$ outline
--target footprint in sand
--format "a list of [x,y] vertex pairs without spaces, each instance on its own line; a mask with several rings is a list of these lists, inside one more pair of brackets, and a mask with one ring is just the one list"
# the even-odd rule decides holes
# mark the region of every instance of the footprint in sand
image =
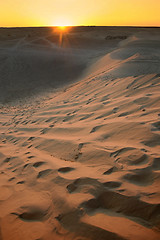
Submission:
[[29,163],[28,163],[24,165],[23,168],[24,170],[28,165],[29,167]]
[[17,182],[17,184],[24,184],[26,182],[24,181],[21,181]]
[[116,107],[114,108],[113,109],[113,113],[118,113],[116,112],[120,109],[117,107]]
[[50,169],[45,169],[47,170],[40,171],[38,174],[37,178],[42,178],[47,176],[54,170]]
[[15,180],[15,177],[13,177],[7,180],[10,182],[12,181]]
[[114,166],[114,167],[111,168],[104,172],[103,175],[108,175],[114,172],[118,171],[118,168]]
[[122,184],[123,183],[119,182],[110,181],[108,182],[103,183],[104,186],[108,188],[117,188],[121,186]]
[[2,162],[7,163],[9,163],[11,159],[12,158],[8,157]]
[[104,125],[101,125],[93,127],[91,131],[90,132],[90,133],[94,133],[95,132],[103,126]]
[[21,208],[23,209],[23,212],[21,213],[15,212],[11,214],[18,216],[21,220],[26,221],[42,221],[46,215],[47,214],[47,210],[39,208],[40,207],[34,206],[27,206],[29,207],[25,207]]
[[67,187],[68,192],[70,193],[74,192],[77,188],[77,187],[73,182],[71,185],[70,183]]
[[45,164],[45,162],[42,162],[38,161],[40,162],[35,162],[33,165],[33,167],[37,168]]
[[36,137],[31,137],[27,139],[29,140],[27,141],[31,141]]
[[26,152],[25,154],[28,155],[26,154],[30,154],[30,152]]
[[64,173],[67,173],[73,171],[74,169],[75,168],[67,167],[62,167],[64,168],[60,168],[59,167],[58,172]]
[[34,156],[28,156],[28,159],[30,159],[34,158]]

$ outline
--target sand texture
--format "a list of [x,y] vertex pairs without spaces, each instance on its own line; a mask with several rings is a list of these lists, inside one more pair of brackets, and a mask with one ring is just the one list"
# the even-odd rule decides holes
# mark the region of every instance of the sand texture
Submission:
[[0,125],[0,240],[125,240],[160,240],[160,234],[160,33],[160,29],[100,28],[83,28],[69,34],[68,41],[66,36],[60,47],[57,39],[44,29],[29,29],[26,36],[22,30],[8,30],[2,28],[0,38],[0,82],[1,86]]

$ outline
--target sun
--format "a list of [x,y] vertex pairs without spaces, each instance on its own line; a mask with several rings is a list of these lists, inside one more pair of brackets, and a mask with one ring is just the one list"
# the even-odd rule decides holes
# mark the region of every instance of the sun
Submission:
[[73,25],[70,19],[64,16],[62,17],[63,16],[59,17],[55,19],[54,18],[53,26],[53,30],[54,32],[59,34],[60,36],[60,40],[61,38],[60,42],[62,41],[63,35],[65,35],[69,32]]
[[60,19],[56,19],[54,23],[54,26],[59,27],[63,30],[64,29],[67,27],[72,26],[72,23],[69,19],[65,18],[67,19],[63,18],[58,18]]

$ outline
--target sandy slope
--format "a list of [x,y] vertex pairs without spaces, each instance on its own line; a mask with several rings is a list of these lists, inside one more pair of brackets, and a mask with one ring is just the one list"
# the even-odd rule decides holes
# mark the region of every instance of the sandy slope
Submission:
[[121,239],[156,240],[160,239],[160,147],[160,46],[158,37],[148,35],[144,37],[139,34],[126,40],[115,50],[105,56],[88,70],[88,76],[82,80],[48,95],[43,101],[37,99],[35,103],[30,100],[22,106],[2,107],[0,114],[1,137],[0,144],[0,239],[7,240],[41,240],[55,239],[60,240],[104,240]]

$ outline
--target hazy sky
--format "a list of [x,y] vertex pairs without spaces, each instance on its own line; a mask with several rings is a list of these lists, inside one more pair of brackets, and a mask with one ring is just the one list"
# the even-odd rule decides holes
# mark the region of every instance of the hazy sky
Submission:
[[26,26],[69,25],[125,25],[156,26],[160,26],[160,0],[0,0],[0,26]]

